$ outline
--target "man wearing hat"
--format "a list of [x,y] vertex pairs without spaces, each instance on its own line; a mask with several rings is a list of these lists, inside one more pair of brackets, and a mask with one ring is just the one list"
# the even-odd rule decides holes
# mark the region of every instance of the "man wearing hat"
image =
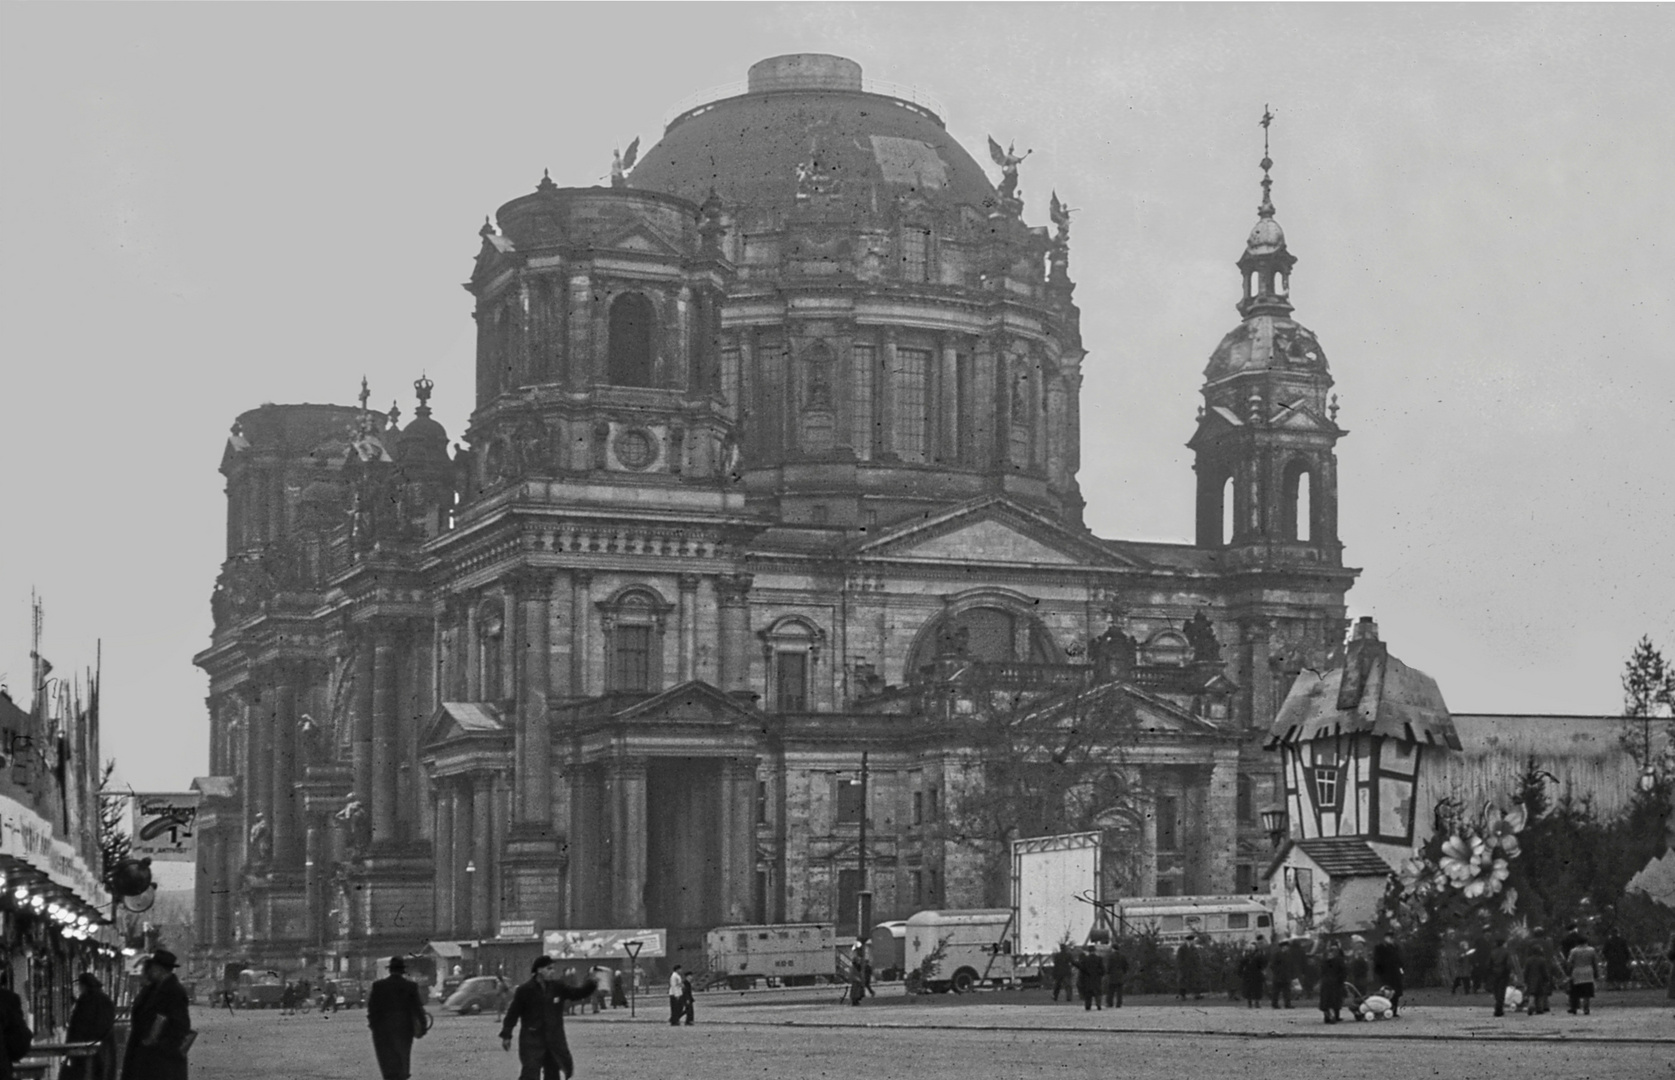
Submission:
[[174,973],[179,963],[170,950],[159,949],[148,958],[142,968],[143,985],[132,1005],[129,1036],[123,1066],[122,1080],[188,1080],[187,1054],[188,1038],[192,1033],[186,993]]
[[406,964],[402,956],[391,957],[388,965],[389,975],[373,983],[366,1001],[367,1018],[377,1060],[383,1080],[408,1080],[411,1074],[411,1053],[413,1041],[426,1029],[427,1018],[416,984],[405,978]]
[[591,978],[578,987],[559,979],[552,957],[541,955],[532,962],[530,979],[518,987],[506,1011],[500,1036],[504,1050],[511,1050],[513,1029],[521,1019],[522,1029],[517,1040],[521,1069],[518,1080],[566,1080],[574,1075],[574,1065],[563,1028],[564,1002],[585,1000],[595,993],[598,984]]

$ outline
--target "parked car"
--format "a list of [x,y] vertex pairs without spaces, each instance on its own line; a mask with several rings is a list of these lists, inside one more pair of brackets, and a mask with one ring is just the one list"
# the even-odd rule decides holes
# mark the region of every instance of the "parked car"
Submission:
[[510,1002],[514,989],[508,981],[498,976],[479,976],[464,980],[456,991],[446,999],[441,1008],[464,1015],[473,1015],[486,1011],[497,1013],[503,1012]]
[[246,969],[239,973],[237,987],[235,991],[235,1004],[241,1008],[272,1008],[280,1006],[285,990],[285,981],[277,971]]
[[324,1001],[328,992],[335,994],[337,1008],[355,1008],[364,1006],[367,989],[367,984],[361,980],[346,978],[328,979],[325,984],[315,996],[315,1003],[317,1007]]

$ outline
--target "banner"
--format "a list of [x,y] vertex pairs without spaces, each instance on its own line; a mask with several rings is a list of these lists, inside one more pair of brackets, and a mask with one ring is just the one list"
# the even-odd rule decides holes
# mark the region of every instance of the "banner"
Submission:
[[200,795],[196,791],[187,793],[137,794],[132,797],[133,812],[131,833],[133,858],[149,857],[156,861],[193,861],[196,855],[195,824]]
[[73,846],[55,836],[51,824],[27,807],[7,797],[0,796],[0,853],[17,858],[47,874],[51,880],[76,894],[83,900],[96,906],[106,902],[108,898],[95,873],[89,868]]
[[640,958],[656,958],[665,956],[666,929],[648,929],[550,930],[543,935],[543,949],[546,955],[558,960],[621,959],[627,956],[624,946],[634,941],[641,944]]

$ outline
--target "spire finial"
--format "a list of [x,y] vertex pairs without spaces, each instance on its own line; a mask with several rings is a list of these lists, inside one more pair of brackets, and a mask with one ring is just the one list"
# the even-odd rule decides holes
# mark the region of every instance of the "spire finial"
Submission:
[[1271,201],[1270,192],[1272,182],[1269,172],[1273,164],[1269,151],[1269,129],[1275,117],[1266,103],[1260,124],[1264,132],[1264,156],[1259,164],[1263,171],[1263,177],[1261,184],[1263,191],[1262,203],[1259,207],[1259,216],[1263,218],[1272,218],[1276,211]]
[[370,395],[369,387],[367,377],[363,374],[359,396],[360,406],[363,412],[366,410]]
[[544,167],[542,179],[535,189],[539,192],[551,192],[557,190],[557,185],[552,181],[549,170]]
[[495,235],[495,229],[492,223],[489,215],[485,215],[484,223],[479,231],[479,235],[485,238]]
[[414,414],[419,417],[427,417],[432,413],[428,404],[434,385],[433,381],[429,380],[422,370],[420,379],[414,382],[415,393],[419,403]]

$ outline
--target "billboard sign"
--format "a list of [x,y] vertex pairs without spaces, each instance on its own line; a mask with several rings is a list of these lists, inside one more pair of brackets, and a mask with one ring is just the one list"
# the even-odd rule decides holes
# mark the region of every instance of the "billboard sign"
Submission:
[[623,958],[626,954],[625,946],[636,941],[640,944],[639,958],[655,958],[666,956],[666,929],[643,929],[548,930],[543,935],[543,952],[557,961]]
[[1013,953],[1019,958],[1049,958],[1062,941],[1079,948],[1097,926],[1101,888],[1101,832],[1086,832],[1024,839],[1013,841],[1013,910],[1016,938]]
[[200,793],[136,794],[132,796],[132,853],[135,858],[149,857],[156,861],[193,861],[196,855],[195,823]]

